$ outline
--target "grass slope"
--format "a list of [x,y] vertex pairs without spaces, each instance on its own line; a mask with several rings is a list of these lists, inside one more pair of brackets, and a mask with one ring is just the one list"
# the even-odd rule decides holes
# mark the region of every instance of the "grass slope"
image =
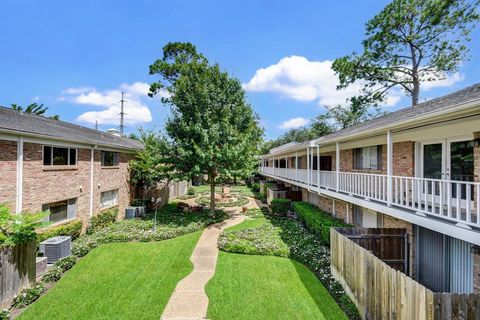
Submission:
[[206,290],[210,300],[208,312],[208,318],[216,320],[228,319],[346,319],[346,317],[325,288],[307,268],[293,260],[282,257],[246,255],[220,252],[215,276],[208,284]]
[[200,235],[200,231],[170,240],[148,243],[118,243],[106,244],[93,250],[76,265],[44,296],[25,310],[18,319],[119,319],[159,319],[178,281],[190,273],[193,268],[189,258]]

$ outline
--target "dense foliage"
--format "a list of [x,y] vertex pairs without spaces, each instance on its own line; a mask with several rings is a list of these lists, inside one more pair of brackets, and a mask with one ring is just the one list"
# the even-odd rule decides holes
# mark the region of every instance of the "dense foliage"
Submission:
[[45,284],[44,284],[40,282],[34,286],[29,288],[22,290],[20,294],[15,297],[13,301],[12,306],[16,308],[23,308],[37,300],[45,290]]
[[79,220],[75,220],[65,224],[45,229],[37,233],[37,241],[38,243],[50,238],[58,236],[71,236],[73,240],[77,239],[80,235],[82,230],[82,222]]
[[333,217],[329,214],[319,209],[313,205],[309,203],[303,202],[294,202],[293,205],[294,211],[302,222],[307,226],[309,230],[319,235],[324,243],[329,246],[330,244],[330,227],[346,227],[351,226],[341,220]]
[[12,214],[7,206],[0,204],[0,246],[11,246],[36,240],[36,229],[47,226],[49,224],[43,221],[47,214],[49,213],[43,212],[34,213],[22,212],[18,214]]
[[118,214],[118,207],[114,208],[113,208],[106,210],[105,210],[94,216],[90,219],[90,223],[88,229],[87,228],[87,233],[92,233],[98,230],[108,226],[112,224],[117,220]]
[[160,75],[160,81],[151,84],[150,96],[167,92],[162,98],[162,102],[170,106],[172,114],[166,123],[165,129],[170,145],[169,162],[174,168],[174,172],[183,178],[189,179],[199,175],[207,174],[210,185],[210,208],[213,213],[215,206],[214,187],[219,176],[254,173],[257,163],[257,149],[261,141],[262,131],[258,125],[258,118],[248,103],[240,81],[220,69],[219,65],[210,63],[191,43],[170,43],[163,47],[163,57],[155,61],[150,67],[150,75]]
[[281,215],[285,216],[291,208],[291,201],[292,200],[288,199],[276,198],[278,199],[272,199],[270,205],[271,212],[274,214]]
[[[237,207],[245,205],[249,203],[249,199],[245,197],[237,195],[233,195],[237,198],[233,201],[216,201],[215,206],[219,208],[222,207],[222,208],[229,207]],[[210,197],[206,196],[201,196],[194,200],[198,205],[209,206],[210,204]]]

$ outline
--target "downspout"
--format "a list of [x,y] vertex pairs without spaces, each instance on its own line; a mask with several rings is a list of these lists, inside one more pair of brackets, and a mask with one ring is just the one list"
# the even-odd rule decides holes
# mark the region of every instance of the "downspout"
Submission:
[[15,210],[17,214],[21,213],[23,209],[23,160],[24,156],[23,151],[23,137],[20,136],[17,143],[17,153],[16,176],[16,208]]
[[93,204],[94,184],[94,148],[95,150],[97,146],[93,146],[91,147],[90,164],[90,194],[89,213],[89,217],[92,218],[93,216]]

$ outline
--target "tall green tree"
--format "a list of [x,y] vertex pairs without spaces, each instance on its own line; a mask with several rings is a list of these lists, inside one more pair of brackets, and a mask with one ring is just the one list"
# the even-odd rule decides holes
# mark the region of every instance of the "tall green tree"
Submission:
[[366,38],[362,43],[364,51],[360,54],[354,53],[335,60],[332,67],[339,77],[340,81],[339,88],[343,88],[358,80],[365,80],[363,95],[374,101],[381,101],[386,98],[386,94],[391,88],[400,87],[411,97],[412,106],[418,104],[422,82],[434,81],[443,79],[448,75],[458,70],[459,65],[468,57],[468,49],[466,44],[470,39],[469,35],[479,19],[478,7],[480,0],[394,0],[366,24]]
[[[30,114],[33,114],[39,116],[46,117],[46,113],[48,109],[48,107],[46,107],[42,104],[35,103],[31,103],[26,107],[25,108],[19,105],[15,104],[11,104],[11,108],[14,110]],[[57,115],[53,115],[55,116],[50,116],[48,117],[54,120],[59,120],[59,116]]]
[[203,174],[208,175],[210,186],[210,208],[213,214],[215,206],[215,191],[216,179],[221,174],[228,174],[245,166],[249,166],[256,155],[256,151],[261,140],[262,132],[258,125],[258,118],[246,100],[245,93],[238,79],[230,77],[227,72],[222,71],[218,64],[212,64],[190,43],[180,43],[176,42],[167,44],[163,49],[163,57],[155,61],[150,67],[150,74],[160,76],[160,80],[151,84],[149,95],[153,96],[166,89],[168,96],[161,98],[163,102],[171,107],[171,115],[165,125],[166,134],[171,142],[172,151],[175,158],[175,172],[183,177],[188,178]]

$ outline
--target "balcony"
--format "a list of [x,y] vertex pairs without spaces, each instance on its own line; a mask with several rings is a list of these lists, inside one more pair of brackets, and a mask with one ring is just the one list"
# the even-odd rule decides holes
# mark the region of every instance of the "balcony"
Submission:
[[351,172],[321,171],[315,170],[260,167],[260,172],[264,175],[306,188],[309,190],[348,201],[355,199],[360,199],[385,208],[396,209],[409,214],[450,223],[463,228],[471,230],[480,228],[480,183],[459,181],[430,179],[404,176],[391,176],[380,174],[375,174]]

